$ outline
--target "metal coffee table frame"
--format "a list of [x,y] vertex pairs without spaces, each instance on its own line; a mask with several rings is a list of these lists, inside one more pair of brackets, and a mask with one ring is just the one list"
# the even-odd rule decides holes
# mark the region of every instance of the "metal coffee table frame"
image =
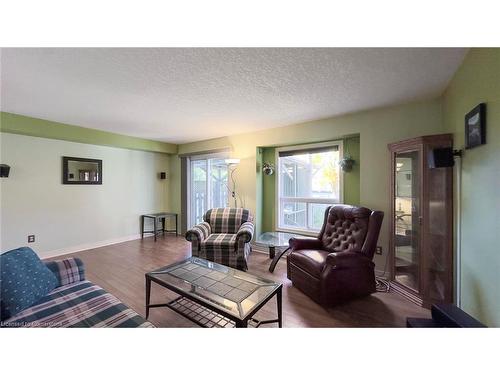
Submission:
[[[166,307],[172,310],[202,327],[206,327],[197,320],[173,306],[181,299],[185,298],[198,304],[209,310],[221,315],[234,322],[236,328],[247,328],[250,322],[252,327],[257,327],[264,324],[278,323],[278,327],[282,329],[282,283],[264,299],[254,306],[254,308],[248,313],[244,319],[240,319],[229,313],[224,309],[215,307],[202,299],[192,295],[177,287],[154,277],[154,273],[146,273],[146,320],[149,316],[149,312],[151,308]],[[150,304],[151,286],[152,282],[162,286],[180,295],[180,296],[171,301],[166,303],[154,304]],[[269,320],[259,320],[252,317],[273,297],[277,296],[277,308],[278,318]],[[186,261],[182,261],[172,265],[179,264]]]

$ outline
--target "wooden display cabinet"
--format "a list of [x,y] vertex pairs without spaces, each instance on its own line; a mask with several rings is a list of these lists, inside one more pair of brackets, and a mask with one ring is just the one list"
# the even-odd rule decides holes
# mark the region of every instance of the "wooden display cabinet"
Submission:
[[434,302],[453,302],[453,255],[452,244],[453,222],[452,206],[453,186],[453,167],[430,168],[428,162],[432,149],[452,147],[453,141],[451,133],[442,135],[424,136],[389,144],[391,167],[391,198],[389,264],[392,289],[418,304],[428,308]]

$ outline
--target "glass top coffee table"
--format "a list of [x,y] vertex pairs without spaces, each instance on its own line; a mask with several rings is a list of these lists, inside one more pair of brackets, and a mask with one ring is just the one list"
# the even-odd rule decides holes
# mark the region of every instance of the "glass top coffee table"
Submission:
[[[146,318],[148,318],[150,308],[161,307],[167,307],[203,327],[246,327],[250,325],[257,327],[262,324],[277,323],[280,328],[282,327],[282,284],[255,276],[247,273],[196,257],[192,257],[185,260],[159,269],[146,274]],[[154,282],[180,295],[181,296],[167,303],[159,304],[150,304],[150,298],[151,282]],[[262,321],[254,320],[253,315],[258,311],[275,295],[277,296],[277,305],[278,315],[277,319]]]
[[[292,238],[311,238],[311,237],[285,232],[265,232],[260,235],[256,241],[256,243],[268,246],[269,250],[269,257],[273,260],[269,268],[269,272],[273,272],[279,260],[289,249],[289,240]],[[276,255],[276,247],[283,247]]]

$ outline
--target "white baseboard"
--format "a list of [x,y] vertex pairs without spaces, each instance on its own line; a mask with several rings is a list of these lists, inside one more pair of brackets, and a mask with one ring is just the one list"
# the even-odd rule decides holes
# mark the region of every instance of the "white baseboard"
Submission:
[[[88,243],[54,250],[40,254],[41,259],[45,259],[59,256],[74,253],[93,249],[101,247],[134,240],[142,238],[140,234],[131,235],[92,243]],[[152,236],[152,234],[144,234],[144,236]]]
[[266,246],[253,242],[251,243],[252,249],[252,251],[255,251],[261,253],[269,254],[269,248]]

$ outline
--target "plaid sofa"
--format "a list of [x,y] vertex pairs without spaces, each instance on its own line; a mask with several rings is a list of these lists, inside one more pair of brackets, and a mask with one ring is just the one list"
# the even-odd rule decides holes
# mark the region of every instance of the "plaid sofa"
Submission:
[[186,232],[186,239],[191,242],[192,250],[192,256],[203,258],[227,266],[244,270],[248,269],[247,259],[251,250],[250,243],[254,233],[253,219],[248,209],[239,208],[215,208],[207,211],[204,216],[204,222],[195,226]]
[[76,257],[62,260],[46,262],[47,267],[54,273],[58,281],[58,286],[32,306],[1,322],[1,327],[155,327],[150,323],[126,306],[118,299],[100,287],[85,279],[83,262]]

